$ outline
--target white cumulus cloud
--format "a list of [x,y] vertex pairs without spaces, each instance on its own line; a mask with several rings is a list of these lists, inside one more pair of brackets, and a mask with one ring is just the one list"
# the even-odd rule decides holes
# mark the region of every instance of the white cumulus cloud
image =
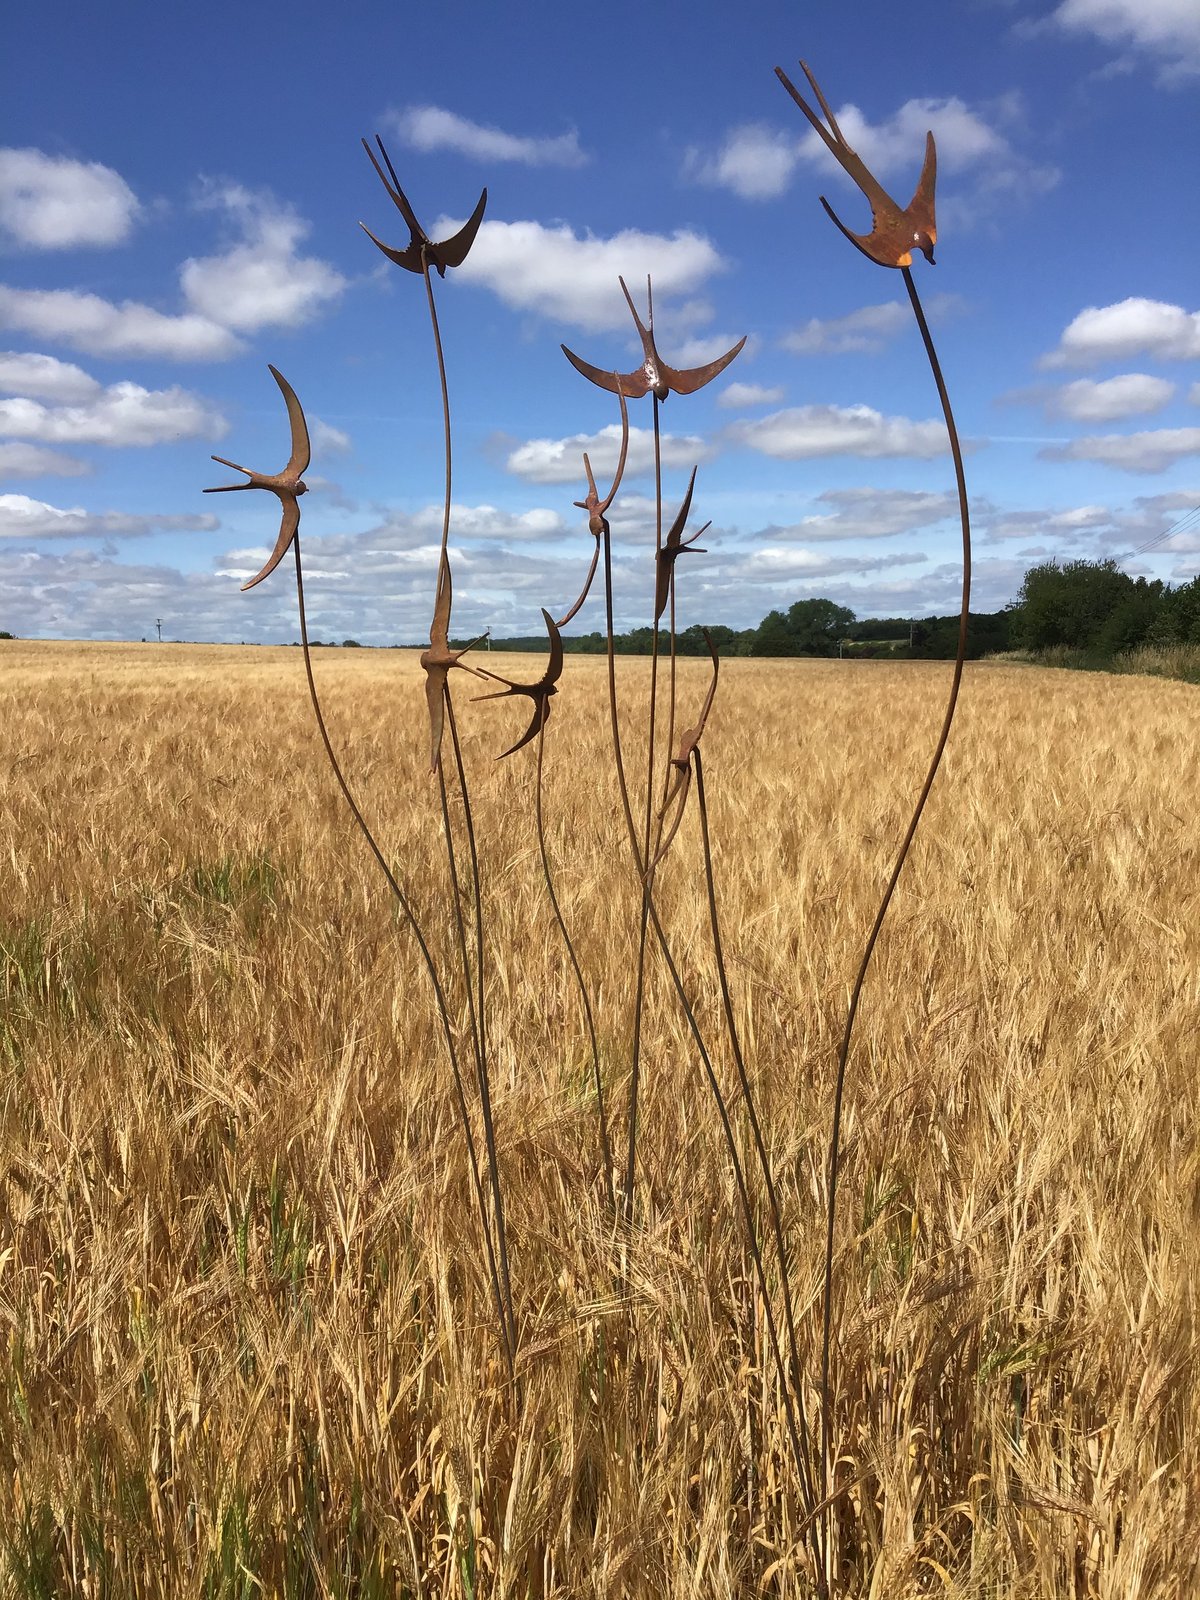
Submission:
[[1083,437],[1062,446],[1044,449],[1038,453],[1044,459],[1055,461],[1089,461],[1132,472],[1150,474],[1161,472],[1183,459],[1200,454],[1200,428],[1178,428],[1145,431],[1126,435],[1103,435]]
[[115,537],[141,536],[160,531],[213,531],[219,527],[219,519],[212,515],[132,515],[120,512],[90,513],[79,507],[63,508],[20,494],[0,494],[0,538]]
[[0,443],[0,481],[41,477],[74,477],[90,475],[92,468],[89,463],[62,452],[23,442],[5,441]]
[[346,280],[333,266],[315,257],[300,255],[298,248],[310,231],[310,224],[268,193],[254,193],[237,184],[208,184],[199,205],[218,212],[233,225],[239,237],[224,250],[210,256],[186,259],[179,272],[184,296],[192,311],[214,323],[243,334],[271,326],[295,327],[309,321],[344,290]]
[[1055,350],[1042,358],[1040,365],[1046,369],[1100,364],[1112,360],[1125,360],[1140,355],[1162,360],[1187,360],[1200,358],[1200,312],[1187,312],[1183,307],[1142,297],[1132,297],[1105,307],[1086,307],[1066,327]]
[[0,433],[43,444],[96,444],[115,447],[146,446],[186,438],[220,439],[229,429],[225,419],[209,402],[177,386],[154,392],[132,382],[120,382],[103,389],[90,400],[76,405],[48,406],[39,401],[22,397],[0,400]]
[[1065,0],[1054,13],[1053,20],[1062,28],[1075,32],[1090,33],[1109,43],[1129,45],[1159,62],[1168,81],[1200,74],[1200,10],[1192,0]]
[[685,157],[685,174],[710,185],[727,188],[745,200],[763,200],[775,198],[786,190],[799,157],[797,138],[776,127],[758,122],[732,128],[714,153],[706,154],[697,148],[690,148]]
[[112,246],[125,241],[140,209],[135,194],[117,172],[101,164],[50,156],[35,148],[0,148],[0,231],[17,245],[36,250],[51,250],[85,246]]
[[[707,237],[685,230],[666,235],[624,230],[608,238],[576,233],[566,224],[548,226],[532,221],[483,223],[470,255],[455,275],[460,283],[485,285],[514,310],[537,313],[591,332],[630,328],[629,312],[616,280],[622,274],[630,284],[643,284],[647,273],[652,276],[656,299],[691,292],[726,265]],[[448,237],[461,223],[441,217],[435,227],[434,237]],[[601,353],[578,352],[599,365],[605,358]]]
[[0,324],[42,340],[58,342],[93,355],[150,357],[184,360],[226,359],[241,350],[241,342],[223,326],[208,317],[194,314],[169,315],[133,300],[115,304],[91,293],[74,290],[26,290],[0,285]]
[[[511,452],[506,461],[507,471],[528,481],[545,484],[579,483],[581,499],[587,486],[581,457],[587,452],[601,493],[605,493],[618,459],[622,429],[613,423],[593,434],[577,434],[566,438],[529,440]],[[663,433],[660,442],[662,462],[665,467],[686,469],[710,458],[714,452],[712,444],[697,436],[679,436]],[[631,427],[625,477],[633,478],[653,471],[654,455],[652,430]]]
[[102,387],[99,381],[75,365],[44,354],[28,352],[0,352],[0,394],[16,394],[40,400],[65,403],[87,401],[99,393]]
[[761,419],[733,424],[726,433],[729,439],[766,455],[787,460],[809,459],[842,454],[867,458],[898,457],[930,458],[947,453],[949,448],[944,424],[940,420],[915,421],[904,417],[887,416],[865,405],[849,406],[813,405],[783,410]]
[[573,130],[558,136],[530,136],[513,134],[492,126],[482,125],[442,107],[423,105],[390,112],[385,119],[409,146],[424,152],[447,150],[484,161],[514,162],[532,166],[579,167],[589,159],[579,146],[577,131]]
[[1102,423],[1162,410],[1174,396],[1176,386],[1167,380],[1141,373],[1128,373],[1100,381],[1080,379],[1065,385],[1049,397],[1049,408],[1052,412],[1081,422]]

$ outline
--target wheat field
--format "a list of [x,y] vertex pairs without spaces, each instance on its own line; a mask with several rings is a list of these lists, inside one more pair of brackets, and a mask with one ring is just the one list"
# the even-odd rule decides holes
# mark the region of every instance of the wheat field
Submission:
[[[755,1281],[714,1106],[660,958],[649,961],[635,1225],[619,1228],[606,1198],[581,1006],[542,887],[532,810],[534,749],[494,761],[523,728],[520,706],[468,704],[469,681],[455,685],[481,846],[494,1107],[518,1333],[516,1399],[501,1357],[463,1137],[427,975],[335,788],[314,732],[298,649],[0,644],[0,1069],[0,1593],[11,1597],[808,1596],[815,1580]],[[1179,1598],[1200,1592],[1200,1079],[1200,844],[1195,805],[1200,696],[1184,683],[987,664],[968,666],[958,724],[870,974],[850,1063],[834,1305],[837,1593],[876,1596]],[[940,722],[949,665],[728,661],[704,743],[721,915],[735,1007],[783,1206],[809,1419],[817,1416],[826,1161],[832,1082],[850,982]],[[546,735],[546,820],[560,897],[593,997],[614,1138],[623,1134],[639,892],[609,756],[603,660],[570,657]],[[436,786],[429,777],[422,678],[413,653],[324,650],[314,657],[333,742],[461,1009]],[[658,908],[745,1139],[720,1013],[693,804],[655,886]],[[707,662],[680,663],[680,720],[690,722],[707,685]],[[623,659],[618,674],[632,729],[646,694],[646,663]]]

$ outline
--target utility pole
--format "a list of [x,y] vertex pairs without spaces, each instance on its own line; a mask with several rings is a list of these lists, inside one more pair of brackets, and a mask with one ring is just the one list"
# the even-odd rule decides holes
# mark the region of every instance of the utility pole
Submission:
[[158,636],[158,641],[161,645],[162,635],[162,619],[156,619],[156,624]]
[[491,640],[490,635],[491,631],[490,626],[485,629],[485,636],[487,649],[490,654],[491,648]]

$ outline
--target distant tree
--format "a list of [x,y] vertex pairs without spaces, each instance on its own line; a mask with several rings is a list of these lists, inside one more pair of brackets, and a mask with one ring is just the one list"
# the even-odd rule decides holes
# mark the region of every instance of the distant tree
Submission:
[[346,639],[342,641],[342,648],[361,648],[360,642],[354,639]]
[[788,618],[781,610],[771,610],[755,630],[751,644],[750,654],[757,657],[789,657],[800,654],[794,633],[789,624]]
[[795,638],[797,648],[793,653],[808,655],[829,656],[837,653],[838,641],[856,621],[854,611],[825,598],[812,598],[795,602],[788,608],[787,623]]
[[1016,604],[1013,622],[1014,643],[1032,649],[1061,645],[1076,649],[1128,648],[1128,642],[1138,642],[1137,629],[1148,630],[1158,598],[1147,585],[1140,594],[1135,580],[1120,570],[1113,559],[1096,562],[1079,560],[1060,565],[1050,561],[1027,570]]

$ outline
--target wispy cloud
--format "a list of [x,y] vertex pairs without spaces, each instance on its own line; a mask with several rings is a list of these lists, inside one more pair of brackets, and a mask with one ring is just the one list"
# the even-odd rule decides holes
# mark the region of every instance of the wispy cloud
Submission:
[[115,304],[91,293],[73,290],[26,290],[0,285],[0,325],[43,341],[59,343],[92,355],[154,357],[182,360],[213,360],[229,358],[242,348],[241,341],[214,320],[197,314],[168,315],[135,300]]
[[1180,82],[1200,74],[1200,9],[1190,0],[1066,0],[1054,11],[1052,21],[1060,28],[1077,33],[1088,33],[1108,43],[1129,46],[1133,52],[1160,64],[1164,82]]
[[779,459],[793,460],[845,455],[867,458],[896,457],[933,458],[949,451],[944,424],[940,421],[914,421],[904,417],[884,415],[864,404],[842,408],[830,405],[811,405],[781,411],[761,419],[732,424],[725,436],[732,442]]
[[43,477],[76,477],[89,475],[93,470],[90,463],[62,452],[23,442],[7,441],[0,443],[0,481],[22,480]]
[[[512,451],[505,462],[508,471],[531,482],[546,484],[579,483],[582,491],[586,484],[582,462],[583,453],[587,452],[598,480],[615,471],[622,429],[614,423],[594,434],[576,434],[568,437],[531,439]],[[676,436],[668,433],[660,436],[662,463],[669,468],[686,468],[712,458],[715,446],[698,436]],[[630,479],[653,472],[654,456],[653,433],[648,429],[631,427],[626,475]]]
[[1155,474],[1166,470],[1177,462],[1200,454],[1200,428],[1178,428],[1145,431],[1126,435],[1104,435],[1083,437],[1061,446],[1044,449],[1038,453],[1042,459],[1054,461],[1088,461],[1136,473]]
[[535,136],[514,134],[492,126],[480,124],[442,107],[424,105],[389,111],[383,120],[411,147],[424,152],[450,150],[468,157],[490,162],[513,162],[531,166],[579,167],[587,162],[588,157],[580,147],[575,129],[556,136]]

